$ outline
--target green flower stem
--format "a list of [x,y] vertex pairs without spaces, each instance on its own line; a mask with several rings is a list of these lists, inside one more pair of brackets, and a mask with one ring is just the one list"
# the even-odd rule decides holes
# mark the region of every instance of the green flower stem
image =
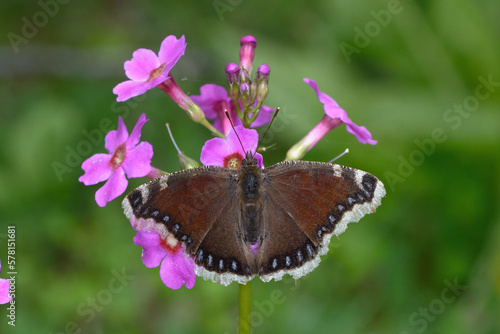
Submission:
[[218,137],[222,138],[226,138],[223,134],[213,127],[213,125],[209,123],[207,119],[205,118],[203,118],[199,123],[206,127],[212,134]]
[[248,127],[255,121],[259,114],[262,103],[261,102],[258,106],[249,112],[249,113],[252,112],[252,116],[248,121]]
[[160,89],[167,93],[172,99],[175,102],[182,108],[190,119],[197,123],[200,123],[213,133],[212,134],[218,137],[225,138],[225,136],[212,126],[205,117],[203,110],[196,104],[192,100],[189,96],[187,96],[177,84],[172,76],[169,76],[169,78],[157,86]]
[[251,332],[250,318],[251,304],[251,282],[249,282],[244,285],[239,283],[239,319],[238,334],[250,334]]
[[236,113],[239,118],[243,121],[244,121],[244,114],[240,108],[238,98],[233,98],[232,100],[235,107]]

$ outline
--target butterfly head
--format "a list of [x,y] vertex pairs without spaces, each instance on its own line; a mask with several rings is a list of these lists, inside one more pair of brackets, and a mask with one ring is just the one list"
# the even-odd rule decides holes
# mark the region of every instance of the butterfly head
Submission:
[[251,166],[257,166],[257,161],[254,157],[254,155],[251,151],[247,151],[244,159],[242,159],[242,167]]

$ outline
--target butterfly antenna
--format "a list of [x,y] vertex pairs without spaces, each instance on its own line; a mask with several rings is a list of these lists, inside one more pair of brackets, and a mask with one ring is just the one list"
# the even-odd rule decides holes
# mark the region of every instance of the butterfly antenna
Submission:
[[349,153],[349,149],[347,147],[344,152],[334,158],[327,163],[331,163],[336,160],[340,158],[344,155],[348,153]]
[[241,140],[238,134],[235,129],[234,125],[231,119],[227,110],[225,110],[225,114],[230,123],[233,130],[243,150],[243,152],[246,152]]
[[257,148],[257,150],[260,146],[260,143],[261,145],[263,139],[269,130],[280,109],[280,107],[277,107],[274,113],[273,117],[270,122],[269,125],[264,133],[261,137],[258,143]]

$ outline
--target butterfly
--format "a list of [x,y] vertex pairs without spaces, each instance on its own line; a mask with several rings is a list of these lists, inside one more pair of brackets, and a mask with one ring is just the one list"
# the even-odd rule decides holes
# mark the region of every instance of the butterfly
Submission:
[[180,171],[158,178],[131,191],[122,202],[125,215],[130,221],[149,220],[161,225],[182,244],[187,254],[194,259],[196,274],[208,280],[227,285],[234,281],[243,284],[258,276],[265,282],[282,279],[285,273],[296,279],[312,271],[320,263],[320,256],[327,253],[330,238],[345,231],[348,223],[359,221],[365,214],[374,212],[386,193],[383,183],[367,172],[336,164],[305,161],[285,161],[266,168],[258,168],[256,159],[248,152],[239,171],[216,166],[204,166]]

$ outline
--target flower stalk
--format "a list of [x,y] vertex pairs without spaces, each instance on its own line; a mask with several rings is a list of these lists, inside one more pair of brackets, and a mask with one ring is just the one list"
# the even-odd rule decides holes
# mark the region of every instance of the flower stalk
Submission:
[[157,86],[159,88],[168,94],[172,99],[175,102],[184,110],[189,118],[195,122],[200,124],[204,126],[214,135],[218,137],[224,138],[224,135],[217,130],[213,125],[208,122],[202,109],[188,96],[187,96],[177,84],[171,75],[169,78]]
[[238,334],[251,334],[251,324],[250,320],[251,308],[251,281],[244,284],[239,284],[239,319]]
[[306,153],[310,150],[330,131],[342,124],[341,120],[337,118],[333,119],[325,115],[321,121],[303,138],[289,149],[286,155],[286,161],[299,160],[303,158]]

